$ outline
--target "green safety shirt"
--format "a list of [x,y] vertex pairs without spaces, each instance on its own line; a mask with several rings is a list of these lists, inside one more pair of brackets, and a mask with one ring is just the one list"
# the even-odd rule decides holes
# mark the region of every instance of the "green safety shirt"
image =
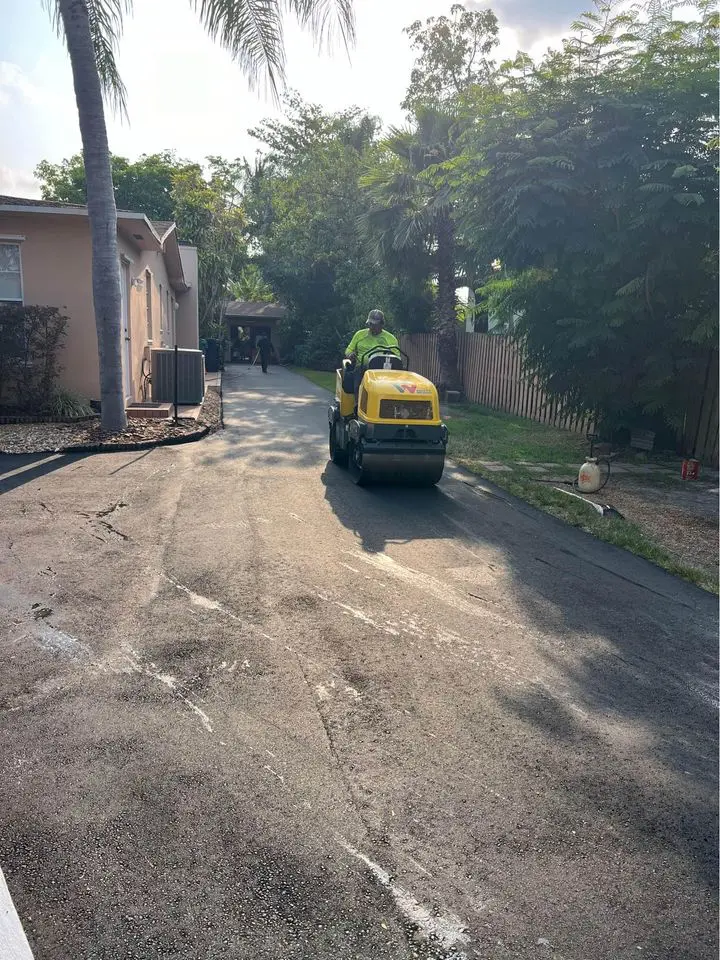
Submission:
[[399,355],[398,348],[399,346],[397,338],[390,332],[383,330],[378,335],[373,335],[368,328],[363,328],[355,333],[346,350],[346,356],[355,353],[359,364],[363,364],[365,358],[368,353],[377,347],[392,348],[395,353]]

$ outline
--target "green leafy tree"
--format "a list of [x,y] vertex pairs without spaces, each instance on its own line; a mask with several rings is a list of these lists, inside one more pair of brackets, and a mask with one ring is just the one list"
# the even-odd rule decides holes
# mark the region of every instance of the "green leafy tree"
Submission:
[[369,196],[371,206],[361,219],[376,258],[399,275],[408,276],[407,264],[422,269],[427,277],[436,277],[435,324],[438,334],[441,385],[447,389],[459,389],[461,385],[458,371],[456,333],[457,329],[456,300],[458,249],[451,195],[443,174],[443,165],[454,157],[456,146],[456,118],[448,111],[418,106],[416,125],[406,130],[394,129],[381,145],[381,151],[373,166],[361,181]]
[[[112,154],[110,159],[116,207],[121,210],[140,211],[153,220],[175,220],[173,193],[174,178],[182,171],[192,165],[186,161],[179,160],[171,150],[151,155],[143,155],[136,161]],[[58,164],[42,161],[35,170],[35,175],[40,182],[43,199],[83,204],[87,203],[87,185],[82,154],[76,154]]]
[[[53,14],[58,31],[64,37],[72,68],[86,174],[88,210],[92,247],[92,279],[98,346],[103,427],[111,431],[126,427],[121,356],[121,297],[117,233],[117,217],[103,99],[104,95],[114,107],[125,110],[125,89],[116,66],[115,53],[124,15],[131,10],[131,0],[43,0]],[[354,39],[352,0],[290,0],[282,5],[275,0],[190,0],[208,34],[231,53],[253,83],[264,75],[274,91],[284,78],[283,14],[288,9],[320,40],[329,36],[336,24],[346,43]]]
[[[248,174],[244,201],[257,248],[254,254],[265,281],[289,309],[290,315],[284,332],[286,346],[300,363],[321,368],[334,368],[352,333],[375,306],[388,310],[388,284],[384,275],[371,258],[357,221],[367,207],[358,181],[368,155],[373,149],[377,121],[355,108],[332,115],[293,96],[286,102],[287,116],[284,120],[266,122],[252,132],[268,151]],[[388,325],[396,323],[392,311],[388,311]]]
[[199,165],[190,165],[179,172],[173,181],[173,202],[181,239],[198,247],[199,289],[199,317],[201,337],[221,337],[223,333],[223,308],[231,296],[228,291],[229,281],[238,275],[247,261],[248,239],[247,224],[242,202],[242,193],[245,181],[245,164],[240,160],[226,161],[218,157],[208,157],[209,178]]
[[410,85],[402,106],[413,114],[419,106],[436,107],[453,100],[469,87],[487,83],[494,74],[495,63],[487,58],[498,43],[498,21],[492,10],[469,10],[463,4],[452,4],[449,17],[444,16],[415,21],[405,31],[417,56],[411,75]]
[[484,289],[489,307],[507,320],[549,390],[577,409],[595,409],[611,424],[638,422],[639,417],[659,418],[677,427],[700,389],[717,340],[718,306],[718,187],[714,141],[717,136],[717,13],[703,2],[696,21],[654,23],[645,17],[629,21],[610,4],[599,4],[586,44],[567,43],[561,53],[550,56],[508,94],[502,109],[489,111],[473,127],[456,173],[457,198],[464,212],[463,228],[484,252],[500,257],[507,272]]
[[272,302],[276,299],[272,289],[264,280],[259,266],[255,263],[248,263],[242,268],[238,277],[229,281],[227,289],[230,296],[234,299],[249,302]]
[[448,389],[461,389],[457,360],[457,336],[458,324],[456,288],[468,284],[474,288],[477,269],[474,252],[465,245],[458,229],[453,188],[460,135],[469,112],[463,106],[469,90],[492,88],[497,69],[490,56],[498,41],[498,20],[492,11],[469,10],[460,4],[452,5],[450,15],[413,22],[406,31],[417,56],[403,105],[409,112],[410,128],[391,131],[375,164],[363,180],[373,204],[364,221],[377,258],[396,279],[418,291],[420,275],[427,287],[434,288],[434,325],[437,330],[442,386]]

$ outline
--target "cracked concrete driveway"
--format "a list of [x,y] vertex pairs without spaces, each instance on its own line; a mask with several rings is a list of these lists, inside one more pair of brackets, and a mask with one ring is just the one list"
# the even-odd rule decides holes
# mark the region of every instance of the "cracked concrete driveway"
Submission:
[[226,378],[226,430],[198,445],[92,457],[4,458],[0,462],[0,865],[36,960],[246,960],[554,957],[571,960],[711,958],[717,955],[716,683],[717,619],[715,599],[642,561],[596,541],[451,470],[438,490],[359,489],[325,458],[325,393],[283,370],[230,369]]

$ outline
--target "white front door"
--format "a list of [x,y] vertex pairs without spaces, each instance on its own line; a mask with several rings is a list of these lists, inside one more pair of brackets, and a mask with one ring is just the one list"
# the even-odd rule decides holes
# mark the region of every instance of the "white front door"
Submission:
[[129,289],[130,285],[129,264],[122,259],[120,266],[121,294],[121,305],[122,343],[123,347],[122,354],[124,390],[126,403],[134,400],[132,384],[131,338],[129,312]]

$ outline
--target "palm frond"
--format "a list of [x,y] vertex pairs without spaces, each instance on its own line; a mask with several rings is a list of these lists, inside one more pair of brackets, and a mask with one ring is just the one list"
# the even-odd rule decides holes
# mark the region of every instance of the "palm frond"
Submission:
[[[124,16],[132,13],[132,0],[85,0],[94,50],[96,66],[104,97],[111,107],[122,116],[127,117],[127,91],[118,70],[115,56],[119,40],[122,34]],[[57,0],[43,0],[43,5],[50,13],[54,27],[59,36],[63,36],[62,21]]]
[[211,37],[229,51],[244,71],[252,87],[265,80],[273,97],[277,99],[285,77],[285,56],[283,26],[283,12],[288,11],[294,13],[302,27],[309,29],[320,47],[331,46],[338,31],[347,50],[355,41],[355,27],[352,0],[190,0],[191,4]]
[[393,239],[393,246],[395,250],[400,251],[417,244],[432,230],[433,222],[432,212],[427,207],[416,210],[409,211],[403,221],[397,225]]
[[284,0],[287,6],[297,17],[302,26],[309,28],[320,46],[333,46],[337,32],[346,50],[353,46],[356,38],[353,0]]
[[252,88],[264,79],[269,85],[273,97],[277,99],[279,86],[284,82],[285,60],[283,26],[278,0],[190,0],[191,4],[212,39],[228,50],[244,71]]

